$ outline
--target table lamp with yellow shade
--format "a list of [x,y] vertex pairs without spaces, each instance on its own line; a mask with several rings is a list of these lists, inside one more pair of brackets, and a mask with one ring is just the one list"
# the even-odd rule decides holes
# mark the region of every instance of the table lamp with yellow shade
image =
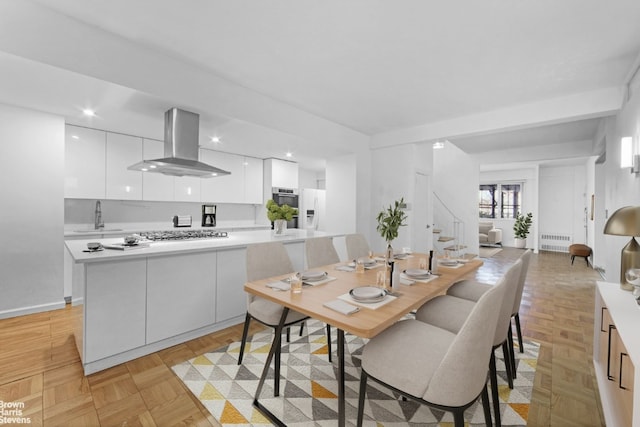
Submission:
[[608,220],[604,228],[604,234],[626,236],[630,236],[632,240],[622,249],[621,256],[621,263],[620,280],[621,288],[627,290],[632,290],[633,286],[625,279],[625,273],[628,269],[635,268],[640,268],[640,246],[635,239],[636,236],[640,237],[640,206],[628,206],[619,209],[612,214]]

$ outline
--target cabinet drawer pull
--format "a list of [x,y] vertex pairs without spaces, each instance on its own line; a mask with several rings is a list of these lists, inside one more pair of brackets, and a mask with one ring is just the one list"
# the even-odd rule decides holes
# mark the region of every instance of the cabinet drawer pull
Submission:
[[628,390],[628,388],[622,386],[622,377],[623,379],[622,370],[622,366],[623,356],[627,356],[628,358],[628,354],[623,352],[621,352],[620,354],[620,358],[619,377],[619,388],[623,390]]
[[600,331],[603,332],[608,332],[603,328],[604,318],[604,310],[607,310],[607,307],[603,306],[602,308],[601,306],[601,322]]
[[607,360],[607,376],[608,380],[612,381],[615,379],[614,378],[611,374],[611,357],[612,335],[612,330],[617,328],[614,326],[616,325],[610,324],[608,330],[608,339]]

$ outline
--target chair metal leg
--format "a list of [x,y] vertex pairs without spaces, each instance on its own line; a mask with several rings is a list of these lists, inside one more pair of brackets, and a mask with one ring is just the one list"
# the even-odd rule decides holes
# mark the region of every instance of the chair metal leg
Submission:
[[509,387],[511,389],[513,389],[513,382],[514,374],[512,370],[512,364],[511,357],[508,344],[506,340],[502,344],[502,348],[504,361]]
[[464,411],[462,410],[455,410],[457,411],[453,411],[454,422],[454,426],[457,427],[464,427]]
[[492,351],[490,361],[490,377],[492,393],[492,397],[494,410],[494,418],[496,427],[501,427],[500,405],[499,400],[498,388],[497,381],[497,372],[496,367],[495,356],[494,351]]
[[300,327],[299,336],[302,337],[304,328],[305,322],[302,322],[300,325]]
[[359,394],[358,407],[357,422],[356,426],[361,427],[363,422],[364,404],[366,395],[367,375],[365,371],[361,369],[361,374]]
[[274,339],[263,368],[263,371],[259,380],[254,397],[254,406],[259,405],[258,400],[260,394],[268,373],[269,368],[274,355],[277,349],[281,348],[281,336],[286,317],[287,317],[289,310],[287,307],[284,307],[282,315],[278,325],[275,330]]
[[509,350],[509,355],[511,366],[511,371],[513,375],[513,379],[517,378],[517,370],[516,366],[515,353],[513,339],[513,334],[511,322],[510,320],[509,327],[507,338],[507,342]]
[[481,401],[482,403],[485,420],[485,425],[488,427],[492,427],[492,421],[490,409],[489,398],[487,386],[486,382],[481,395]]
[[286,330],[286,342],[289,343],[290,341],[290,327],[287,327]]
[[281,351],[282,345],[278,345],[278,346],[275,350],[274,373],[274,397],[279,396],[280,374],[281,360]]
[[239,354],[238,365],[241,365],[243,358],[243,356],[247,338],[249,325],[250,323],[251,317],[248,312],[247,312],[243,329],[243,333],[242,338],[240,350]]
[[329,324],[326,324],[326,331],[328,350],[328,360],[331,364],[332,362],[332,352],[331,333],[331,329]]
[[520,313],[516,313],[514,316],[515,319],[516,329],[518,339],[518,343],[520,347],[520,353],[524,353],[523,344],[523,340],[520,323],[519,314]]

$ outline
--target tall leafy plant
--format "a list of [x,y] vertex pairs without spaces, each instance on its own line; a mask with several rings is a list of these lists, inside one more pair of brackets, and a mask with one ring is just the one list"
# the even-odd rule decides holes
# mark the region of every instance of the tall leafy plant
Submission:
[[532,224],[532,214],[530,211],[526,216],[519,213],[516,214],[516,218],[513,229],[515,237],[519,239],[526,239],[530,231],[530,228]]
[[400,226],[406,226],[405,219],[406,221],[407,216],[403,209],[404,205],[404,201],[402,197],[400,200],[396,200],[394,204],[383,210],[377,215],[377,230],[384,239],[389,243],[398,237],[398,231]]

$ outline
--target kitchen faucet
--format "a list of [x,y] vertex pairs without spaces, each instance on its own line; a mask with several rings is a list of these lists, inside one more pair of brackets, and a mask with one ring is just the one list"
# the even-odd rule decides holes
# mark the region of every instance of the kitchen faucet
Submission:
[[96,230],[104,228],[104,224],[102,220],[101,203],[98,199],[96,202],[96,204],[94,218],[94,225]]

